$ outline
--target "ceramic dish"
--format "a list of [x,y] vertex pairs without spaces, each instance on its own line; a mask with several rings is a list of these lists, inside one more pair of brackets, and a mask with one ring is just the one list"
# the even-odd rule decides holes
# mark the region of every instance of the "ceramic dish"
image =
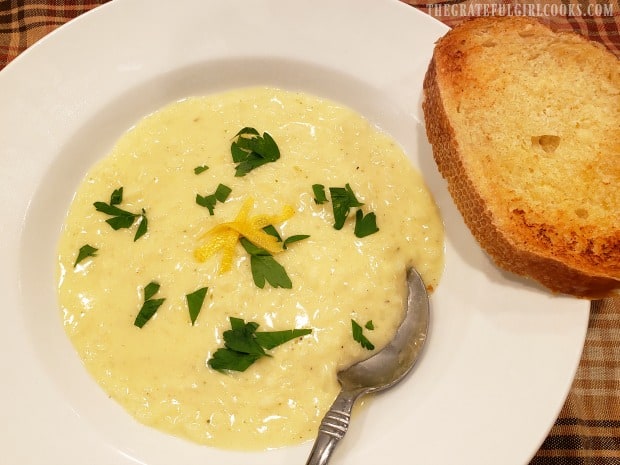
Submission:
[[443,24],[396,0],[324,0],[308,2],[284,0],[186,0],[181,1],[115,0],[65,25],[25,52],[0,73],[1,183],[0,188],[2,210],[0,284],[3,298],[0,361],[4,427],[0,445],[4,462],[14,464],[62,463],[66,465],[131,464],[304,464],[310,444],[257,453],[232,452],[198,446],[143,426],[132,419],[89,378],[64,333],[56,303],[54,271],[56,246],[62,221],[77,185],[88,168],[105,154],[123,132],[144,115],[178,98],[248,85],[266,84],[304,91],[332,99],[355,109],[395,138],[423,174],[441,210],[446,225],[446,268],[438,290],[432,297],[432,327],[425,351],[411,377],[394,389],[377,397],[354,417],[350,431],[333,458],[333,464],[367,465],[381,463],[486,465],[524,465],[536,451],[560,411],[579,360],[588,322],[588,302],[550,295],[534,285],[498,271],[476,244],[459,216],[436,169],[422,123],[421,86],[435,40],[448,30]]

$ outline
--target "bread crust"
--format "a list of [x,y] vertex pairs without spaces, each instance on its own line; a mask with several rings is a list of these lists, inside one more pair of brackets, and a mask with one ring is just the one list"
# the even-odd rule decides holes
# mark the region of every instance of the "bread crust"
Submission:
[[[580,241],[587,245],[578,251],[565,247],[549,246],[549,234],[553,234],[554,223],[534,223],[527,214],[515,208],[501,220],[489,205],[490,200],[481,193],[478,180],[473,177],[464,160],[464,156],[457,132],[446,108],[446,88],[452,85],[451,91],[463,91],[459,86],[467,87],[467,83],[462,81],[472,78],[464,70],[467,65],[466,50],[459,47],[466,37],[491,24],[497,30],[535,26],[538,32],[544,26],[543,34],[557,34],[533,19],[525,18],[479,18],[467,22],[451,31],[438,42],[424,79],[424,99],[422,105],[425,117],[426,132],[432,147],[434,159],[442,176],[446,179],[449,191],[467,226],[481,246],[499,267],[511,272],[534,279],[553,292],[571,295],[582,298],[595,299],[619,295],[620,283],[620,231],[614,229],[604,238],[587,238],[587,229],[574,227],[573,241]],[[620,215],[620,205],[615,205],[616,216],[609,219],[611,225],[616,224]],[[617,168],[620,161],[620,153],[610,153]],[[593,47],[586,39],[580,37],[576,40]],[[611,53],[607,51],[612,59],[617,60]],[[476,83],[484,88],[484,82]]]

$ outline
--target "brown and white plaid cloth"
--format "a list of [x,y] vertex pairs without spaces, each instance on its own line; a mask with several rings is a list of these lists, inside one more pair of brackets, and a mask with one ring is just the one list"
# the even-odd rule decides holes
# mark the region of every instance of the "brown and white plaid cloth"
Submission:
[[[620,298],[593,302],[584,352],[571,390],[559,417],[530,465],[620,465]],[[574,31],[602,43],[620,58],[620,0],[427,0],[402,0],[450,26],[454,26],[472,16],[507,15],[520,15],[535,16],[557,30]],[[77,1],[51,0],[46,1],[28,0],[0,0],[0,69],[30,46],[50,32],[73,18],[110,0]],[[0,92],[10,92],[9,88]]]

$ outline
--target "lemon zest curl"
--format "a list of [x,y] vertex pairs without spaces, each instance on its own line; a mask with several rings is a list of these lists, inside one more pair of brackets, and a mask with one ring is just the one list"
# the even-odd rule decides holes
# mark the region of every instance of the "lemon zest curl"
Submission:
[[194,250],[194,257],[200,262],[204,262],[218,252],[222,252],[219,271],[221,275],[231,269],[237,243],[242,236],[258,247],[262,248],[271,254],[275,254],[283,251],[282,243],[275,237],[265,232],[263,228],[267,226],[283,222],[291,218],[295,212],[291,206],[285,206],[279,215],[272,215],[262,214],[249,216],[254,203],[253,198],[247,198],[242,205],[237,215],[233,221],[218,224],[201,236],[201,239],[209,238],[208,242]]

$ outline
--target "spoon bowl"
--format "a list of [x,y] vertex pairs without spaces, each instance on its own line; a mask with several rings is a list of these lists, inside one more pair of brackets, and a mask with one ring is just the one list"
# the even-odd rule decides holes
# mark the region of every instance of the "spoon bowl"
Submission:
[[422,350],[428,331],[430,311],[427,291],[420,275],[414,268],[408,268],[407,273],[407,283],[408,291],[405,315],[393,338],[385,347],[368,358],[339,371],[337,375],[341,390],[331,407],[322,420],[318,435],[306,465],[326,465],[336,445],[344,436],[348,428],[353,405],[360,396],[370,393],[384,390],[393,386],[406,377],[414,365]]

